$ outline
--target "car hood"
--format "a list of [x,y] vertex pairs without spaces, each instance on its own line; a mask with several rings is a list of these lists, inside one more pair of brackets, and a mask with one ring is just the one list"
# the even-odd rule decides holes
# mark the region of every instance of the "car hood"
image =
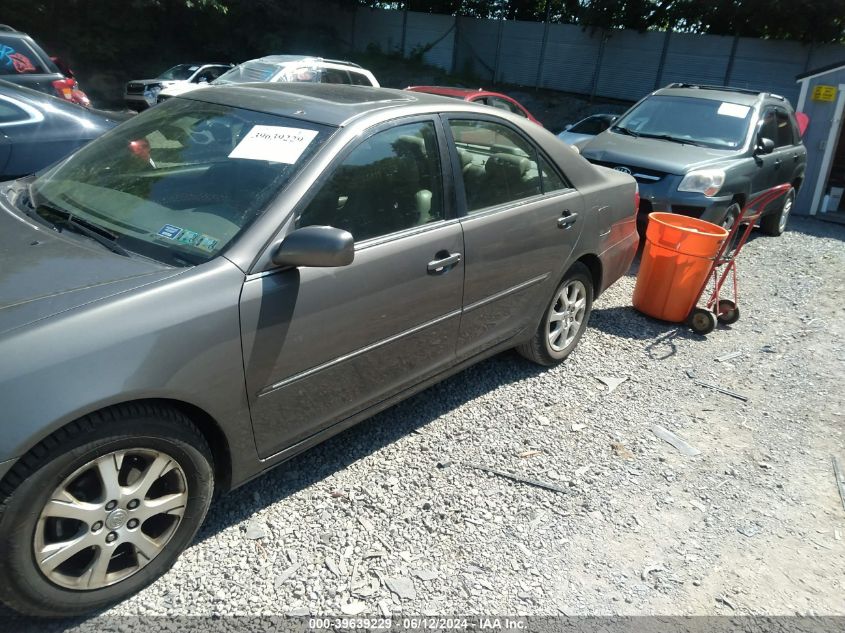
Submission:
[[47,228],[41,228],[9,208],[5,199],[0,199],[0,334],[101,299],[186,271],[145,259],[118,255],[93,242],[88,246],[87,238],[63,237]]
[[581,155],[590,161],[630,167],[640,167],[678,175],[682,175],[695,168],[699,168],[723,161],[737,154],[736,150],[720,150],[682,144],[658,139],[639,138],[606,131],[593,138],[593,140],[581,147]]

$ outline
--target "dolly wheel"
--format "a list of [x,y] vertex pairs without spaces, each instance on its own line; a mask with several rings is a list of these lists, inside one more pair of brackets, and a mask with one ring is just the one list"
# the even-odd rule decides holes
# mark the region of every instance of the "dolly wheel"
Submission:
[[693,331],[699,334],[704,335],[711,333],[715,328],[717,323],[715,314],[709,310],[700,308],[695,308],[689,319],[689,325]]
[[725,325],[729,325],[735,323],[739,320],[740,314],[739,308],[734,301],[725,299],[719,301],[718,306],[718,314],[717,318],[719,322]]

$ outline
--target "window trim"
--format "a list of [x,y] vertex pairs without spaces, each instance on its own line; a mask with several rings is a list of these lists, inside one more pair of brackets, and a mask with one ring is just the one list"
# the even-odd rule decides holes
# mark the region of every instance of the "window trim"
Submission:
[[400,117],[379,123],[367,129],[339,151],[328,165],[294,206],[291,213],[284,222],[290,226],[284,237],[296,229],[296,219],[312,201],[341,164],[363,143],[383,131],[408,124],[430,122],[434,125],[437,142],[443,193],[444,219],[357,241],[354,245],[355,252],[441,227],[458,220],[457,213],[453,172],[449,165],[450,157],[448,153],[447,141],[441,123],[436,114],[425,114]]
[[[499,212],[551,197],[577,190],[568,178],[560,172],[559,168],[539,144],[533,141],[528,135],[508,121],[487,114],[465,113],[440,113],[444,132],[447,136],[448,147],[452,166],[452,179],[454,183],[455,195],[455,207],[460,219],[475,217],[492,212]],[[455,140],[452,134],[450,123],[453,120],[485,121],[501,125],[509,129],[520,137],[534,149],[538,157],[542,157],[550,166],[567,187],[549,192],[543,191],[543,179],[540,174],[541,193],[533,196],[486,207],[470,212],[467,207],[467,199],[462,175],[460,171],[460,163]],[[539,175],[539,159],[537,162]]]

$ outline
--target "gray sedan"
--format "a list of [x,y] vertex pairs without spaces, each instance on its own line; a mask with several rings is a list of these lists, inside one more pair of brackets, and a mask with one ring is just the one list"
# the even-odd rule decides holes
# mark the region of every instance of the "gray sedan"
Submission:
[[531,361],[550,366],[566,358],[584,333],[594,298],[628,270],[636,250],[637,187],[632,177],[590,164],[544,129],[514,115],[431,95],[362,87],[303,84],[256,84],[190,93],[136,116],[42,175],[0,185],[0,470],[0,599],[20,612],[53,617],[97,610],[146,586],[166,571],[194,537],[215,492],[230,490],[315,444],[485,357],[514,346]]

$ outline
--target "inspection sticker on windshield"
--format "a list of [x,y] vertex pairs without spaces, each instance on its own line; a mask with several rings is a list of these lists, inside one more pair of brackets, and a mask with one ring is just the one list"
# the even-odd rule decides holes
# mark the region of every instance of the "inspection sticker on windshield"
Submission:
[[738,118],[745,118],[751,107],[738,104],[722,102],[718,110],[718,114]]
[[318,132],[313,130],[276,126],[255,125],[229,155],[229,158],[237,158],[255,160],[261,160],[289,164],[295,164]]
[[174,239],[178,236],[182,229],[173,225],[167,224],[159,229],[158,234],[159,235],[168,239]]

